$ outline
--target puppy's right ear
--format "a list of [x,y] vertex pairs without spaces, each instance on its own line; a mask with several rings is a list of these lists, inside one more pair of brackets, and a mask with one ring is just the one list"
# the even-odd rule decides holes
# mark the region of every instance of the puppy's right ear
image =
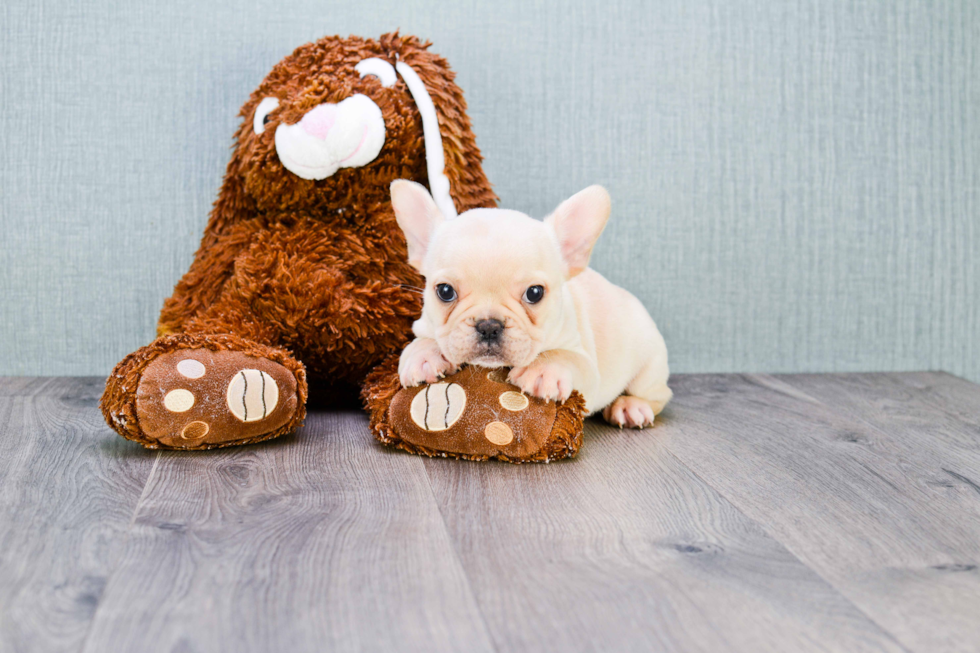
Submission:
[[594,246],[610,216],[611,202],[608,192],[599,185],[586,188],[560,204],[553,214],[545,219],[545,223],[553,228],[558,239],[562,257],[566,265],[568,278],[572,278],[586,269]]
[[426,188],[420,184],[406,180],[394,180],[390,187],[392,204],[397,223],[406,236],[408,248],[408,263],[419,272],[432,235],[437,227],[443,221],[443,217],[433,199]]

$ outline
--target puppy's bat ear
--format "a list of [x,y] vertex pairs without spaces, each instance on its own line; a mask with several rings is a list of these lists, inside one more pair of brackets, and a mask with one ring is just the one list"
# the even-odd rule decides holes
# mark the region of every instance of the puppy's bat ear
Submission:
[[545,221],[556,233],[563,258],[568,270],[568,278],[572,278],[582,272],[588,265],[592,250],[608,219],[611,208],[611,201],[608,192],[601,186],[595,185],[582,190],[563,202],[558,207]]
[[420,184],[406,180],[394,180],[390,187],[392,205],[397,223],[406,236],[408,251],[408,260],[410,265],[421,272],[421,265],[426,253],[432,235],[436,228],[443,221],[443,217],[433,199],[426,188]]

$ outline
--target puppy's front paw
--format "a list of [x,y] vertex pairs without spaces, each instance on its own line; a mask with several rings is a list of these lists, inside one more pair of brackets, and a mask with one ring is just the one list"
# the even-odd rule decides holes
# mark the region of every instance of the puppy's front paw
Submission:
[[655,411],[648,401],[634,396],[622,395],[603,410],[603,417],[609,423],[616,426],[641,429],[653,425],[655,417]]
[[547,400],[564,401],[570,396],[573,388],[573,370],[567,366],[559,363],[541,361],[543,362],[532,362],[529,366],[512,369],[508,377],[509,382],[521,388],[524,393]]
[[399,375],[401,383],[405,387],[417,386],[422,383],[434,383],[457,369],[442,354],[435,341],[430,339],[416,339],[404,349],[399,362]]

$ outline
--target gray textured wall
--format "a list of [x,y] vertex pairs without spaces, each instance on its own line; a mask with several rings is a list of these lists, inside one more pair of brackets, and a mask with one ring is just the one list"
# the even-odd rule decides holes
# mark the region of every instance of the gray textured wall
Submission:
[[567,195],[593,182],[607,185],[614,199],[614,215],[593,266],[640,296],[662,326],[676,371],[787,371],[945,369],[980,382],[980,166],[980,7],[975,0],[882,2],[678,0],[556,3],[507,0],[491,3],[262,1],[206,7],[196,2],[10,2],[0,8],[0,65],[2,72],[0,131],[0,374],[105,374],[121,356],[151,339],[160,304],[191,260],[226,163],[238,108],[271,66],[295,46],[328,33],[376,35],[393,28],[429,37],[459,72],[491,179],[505,205],[541,216]]

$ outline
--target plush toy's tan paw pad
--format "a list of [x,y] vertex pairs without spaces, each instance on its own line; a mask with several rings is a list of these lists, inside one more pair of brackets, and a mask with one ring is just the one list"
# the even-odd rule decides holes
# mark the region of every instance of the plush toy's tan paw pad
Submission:
[[141,376],[136,395],[136,408],[140,429],[147,437],[165,446],[176,448],[192,448],[257,439],[282,427],[294,416],[298,406],[297,383],[292,373],[284,367],[268,359],[252,357],[236,351],[213,351],[205,349],[180,349],[160,356],[150,363]]

